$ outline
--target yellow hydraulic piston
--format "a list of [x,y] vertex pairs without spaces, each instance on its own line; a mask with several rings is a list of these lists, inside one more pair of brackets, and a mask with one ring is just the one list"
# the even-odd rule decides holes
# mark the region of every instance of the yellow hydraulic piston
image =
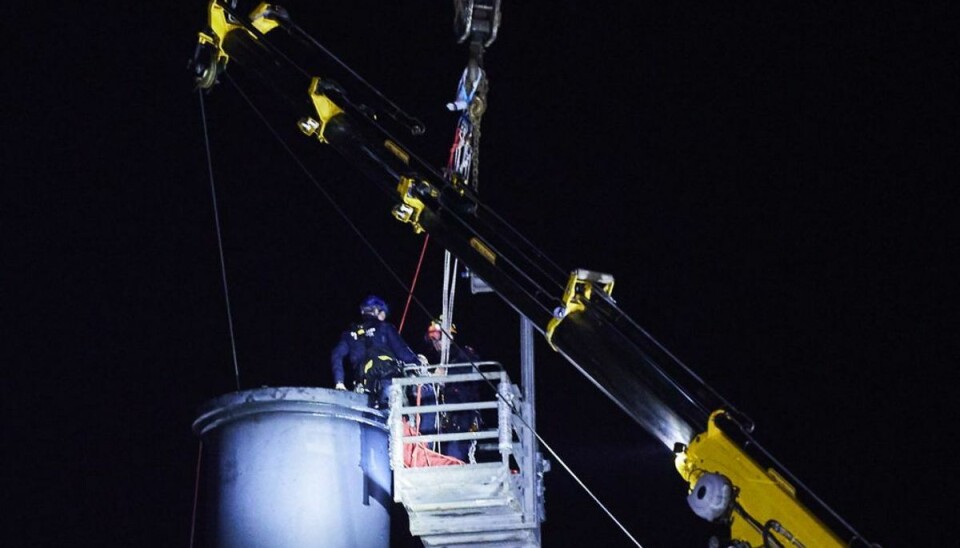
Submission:
[[697,435],[684,450],[677,453],[675,462],[677,470],[690,485],[689,503],[694,512],[709,521],[718,522],[729,521],[731,539],[746,542],[751,546],[769,546],[768,538],[774,539],[783,546],[828,548],[848,546],[796,498],[796,489],[772,468],[764,469],[729,438],[716,423],[717,418],[726,414],[722,409],[711,413],[706,431]]

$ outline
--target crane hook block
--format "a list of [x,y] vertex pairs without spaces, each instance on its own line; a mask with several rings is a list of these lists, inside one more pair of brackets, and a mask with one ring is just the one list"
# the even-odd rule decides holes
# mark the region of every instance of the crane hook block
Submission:
[[469,39],[473,43],[482,44],[483,47],[489,47],[496,38],[501,19],[500,0],[454,0],[455,17],[454,22],[454,31],[457,36],[458,43],[463,43]]

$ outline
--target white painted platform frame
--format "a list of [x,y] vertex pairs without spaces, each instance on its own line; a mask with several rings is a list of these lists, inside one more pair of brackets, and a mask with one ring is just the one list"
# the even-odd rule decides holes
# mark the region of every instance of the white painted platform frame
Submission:
[[[522,420],[530,411],[517,388],[497,362],[477,362],[475,367],[470,364],[449,364],[446,375],[430,378],[443,384],[487,380],[496,386],[497,398],[468,403],[425,406],[408,406],[404,395],[406,387],[423,383],[423,377],[408,377],[395,380],[392,387],[388,426],[390,433],[390,459],[394,482],[394,500],[403,504],[409,516],[411,534],[418,536],[426,547],[481,547],[518,548],[539,547],[538,533],[539,519],[538,508],[542,508],[542,464],[531,461],[529,455],[537,455],[536,451],[527,451],[526,445],[536,442]],[[500,461],[450,466],[408,468],[404,467],[402,445],[408,443],[460,440],[497,440]],[[465,410],[471,409],[497,409],[497,427],[476,432],[412,436],[403,436],[403,418],[417,413]]]

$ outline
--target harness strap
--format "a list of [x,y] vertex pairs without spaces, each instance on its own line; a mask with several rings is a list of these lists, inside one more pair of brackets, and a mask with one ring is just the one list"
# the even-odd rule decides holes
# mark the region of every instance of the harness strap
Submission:
[[380,365],[384,362],[390,363],[392,367],[396,362],[395,358],[391,356],[387,355],[379,355],[374,358],[369,359],[364,365],[363,369],[363,373],[365,377],[369,372],[376,365]]

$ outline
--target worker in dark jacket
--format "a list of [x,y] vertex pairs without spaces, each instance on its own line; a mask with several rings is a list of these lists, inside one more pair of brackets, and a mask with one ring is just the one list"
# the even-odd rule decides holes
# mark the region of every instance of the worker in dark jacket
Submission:
[[[477,431],[481,423],[480,413],[476,410],[446,412],[442,418],[440,428],[443,433],[463,433]],[[479,398],[479,381],[444,383],[439,391],[442,403],[450,404],[476,402]],[[480,358],[472,348],[465,345],[453,344],[453,335],[457,332],[452,323],[448,331],[450,342],[448,364],[468,364],[480,362]],[[430,363],[440,363],[444,334],[439,322],[433,321],[429,325],[424,338],[429,345],[428,354]],[[456,440],[445,443],[441,453],[468,462],[470,449],[476,444],[476,440]],[[459,367],[449,372],[452,374],[474,373],[473,368]],[[446,371],[439,367],[437,374],[445,375]]]
[[356,391],[370,394],[372,407],[385,408],[389,401],[389,390],[393,378],[402,375],[402,364],[421,362],[418,357],[403,340],[394,326],[385,321],[390,309],[383,300],[375,296],[370,296],[360,304],[361,321],[351,325],[349,329],[343,332],[338,343],[331,352],[331,364],[336,390],[346,390],[343,360],[349,358],[353,383]]
[[[428,366],[424,365],[414,371],[412,376],[423,382],[408,386],[407,391],[407,399],[410,404],[417,407],[424,406],[431,406],[442,403],[441,392],[441,386],[437,384],[438,380]],[[419,435],[430,435],[437,434],[442,418],[441,414],[437,412],[429,412],[427,413],[416,413],[413,420],[414,428]],[[434,451],[441,452],[440,444],[436,442],[430,442],[425,445]]]

